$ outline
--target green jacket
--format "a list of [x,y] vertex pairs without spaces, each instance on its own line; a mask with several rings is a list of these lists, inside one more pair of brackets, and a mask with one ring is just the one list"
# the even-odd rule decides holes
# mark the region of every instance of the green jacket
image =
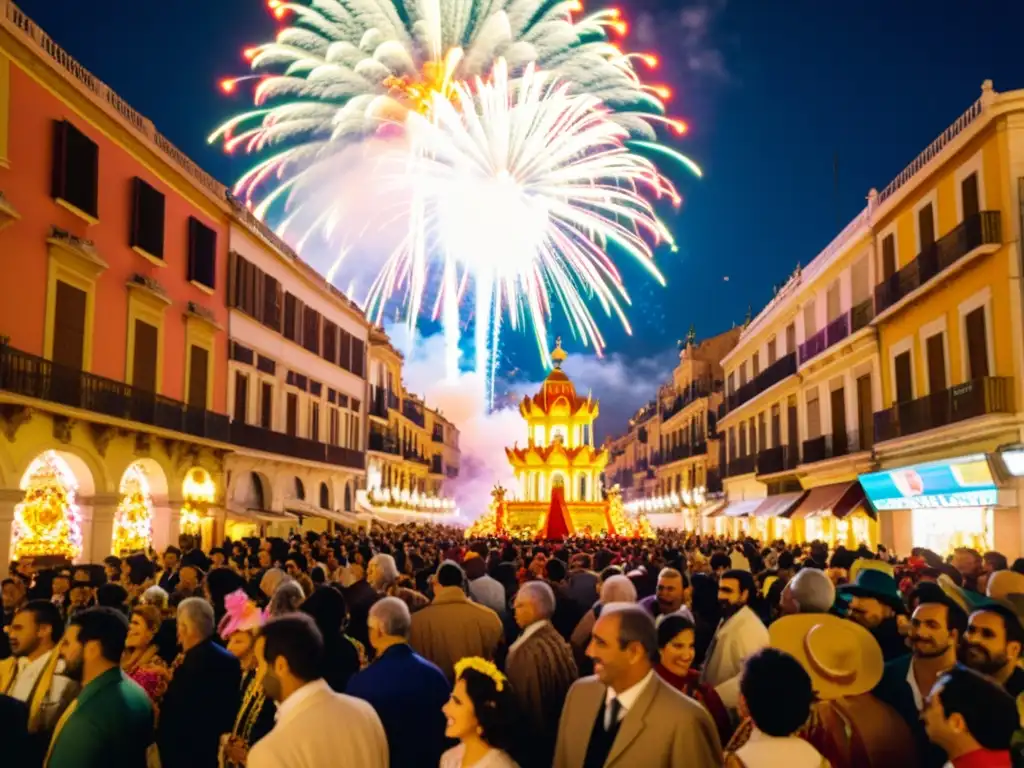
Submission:
[[152,705],[144,690],[115,667],[104,673],[86,685],[78,696],[75,708],[55,737],[47,768],[146,768],[146,751],[154,739],[154,717]]

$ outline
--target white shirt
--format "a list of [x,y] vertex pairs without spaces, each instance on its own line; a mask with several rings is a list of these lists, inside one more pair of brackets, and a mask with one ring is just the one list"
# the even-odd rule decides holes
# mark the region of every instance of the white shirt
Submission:
[[550,623],[547,619],[542,619],[532,623],[525,628],[522,633],[510,646],[508,652],[509,655],[525,642],[530,636],[541,629],[545,625]]
[[924,704],[924,698],[916,680],[914,669],[914,659],[912,658],[908,667],[907,682],[911,690],[916,708],[919,712],[922,711]]
[[653,668],[642,680],[624,691],[618,694],[610,687],[606,690],[605,713],[604,717],[606,730],[612,726],[610,720],[611,710],[610,706],[612,701],[617,699],[619,703],[618,722],[622,721],[636,701],[653,678],[655,674]]
[[319,692],[325,690],[330,691],[328,684],[321,678],[305,684],[294,692],[286,699],[277,706],[275,714],[275,722],[279,721],[285,716],[287,712],[296,708],[302,701]]
[[[49,662],[56,649],[51,649],[32,661],[28,660],[26,656],[17,659],[17,669],[15,681],[9,693],[12,697],[24,702],[27,702],[37,681]],[[52,679],[51,689],[46,696],[46,700],[60,700],[65,687],[71,682],[63,676],[55,674]],[[63,671],[63,661],[58,661],[57,671]]]

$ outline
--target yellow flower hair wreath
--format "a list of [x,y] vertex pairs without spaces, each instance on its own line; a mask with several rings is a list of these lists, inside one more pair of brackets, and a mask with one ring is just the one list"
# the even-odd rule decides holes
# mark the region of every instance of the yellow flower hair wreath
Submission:
[[457,662],[454,667],[456,679],[460,678],[466,669],[472,669],[490,678],[494,683],[497,691],[501,692],[504,688],[507,679],[498,669],[495,664],[480,657],[466,657]]

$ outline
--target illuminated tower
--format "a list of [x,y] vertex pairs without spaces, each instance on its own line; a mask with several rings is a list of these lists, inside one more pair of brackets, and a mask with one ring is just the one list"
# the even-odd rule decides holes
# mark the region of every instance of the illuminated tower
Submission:
[[505,448],[517,480],[516,495],[525,502],[550,502],[554,488],[562,488],[565,502],[601,502],[600,476],[608,461],[608,452],[602,448],[595,448],[593,426],[599,412],[599,403],[590,396],[579,397],[571,380],[560,368],[567,357],[559,338],[551,355],[554,366],[538,393],[522,400],[519,411],[528,424],[528,442],[526,448]]

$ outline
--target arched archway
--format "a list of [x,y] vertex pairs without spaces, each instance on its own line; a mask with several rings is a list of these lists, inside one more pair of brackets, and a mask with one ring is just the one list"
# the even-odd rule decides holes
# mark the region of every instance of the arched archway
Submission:
[[327,483],[321,481],[319,489],[319,504],[322,509],[331,509],[329,489]]
[[297,475],[294,479],[294,490],[295,498],[299,500],[305,500],[306,497],[304,485],[301,479]]
[[351,485],[347,482],[344,487],[344,511],[348,512],[352,512],[352,496]]
[[265,489],[264,483],[260,475],[255,472],[250,472],[249,477],[248,494],[246,499],[251,502],[247,507],[252,509],[263,510],[268,509],[266,502]]
[[77,494],[90,495],[94,492],[93,478],[83,460],[71,453],[48,450],[36,455],[22,475],[19,486],[24,493],[23,501],[16,506],[12,528],[10,558],[15,559],[26,557],[44,557],[70,561],[82,557],[84,544],[81,517],[77,502]]
[[159,466],[150,459],[135,461],[126,468],[120,480],[118,489],[119,499],[112,532],[111,550],[117,556],[121,557],[137,552],[146,552],[153,542],[154,505],[153,501],[154,489],[160,488],[166,496],[166,480]]

